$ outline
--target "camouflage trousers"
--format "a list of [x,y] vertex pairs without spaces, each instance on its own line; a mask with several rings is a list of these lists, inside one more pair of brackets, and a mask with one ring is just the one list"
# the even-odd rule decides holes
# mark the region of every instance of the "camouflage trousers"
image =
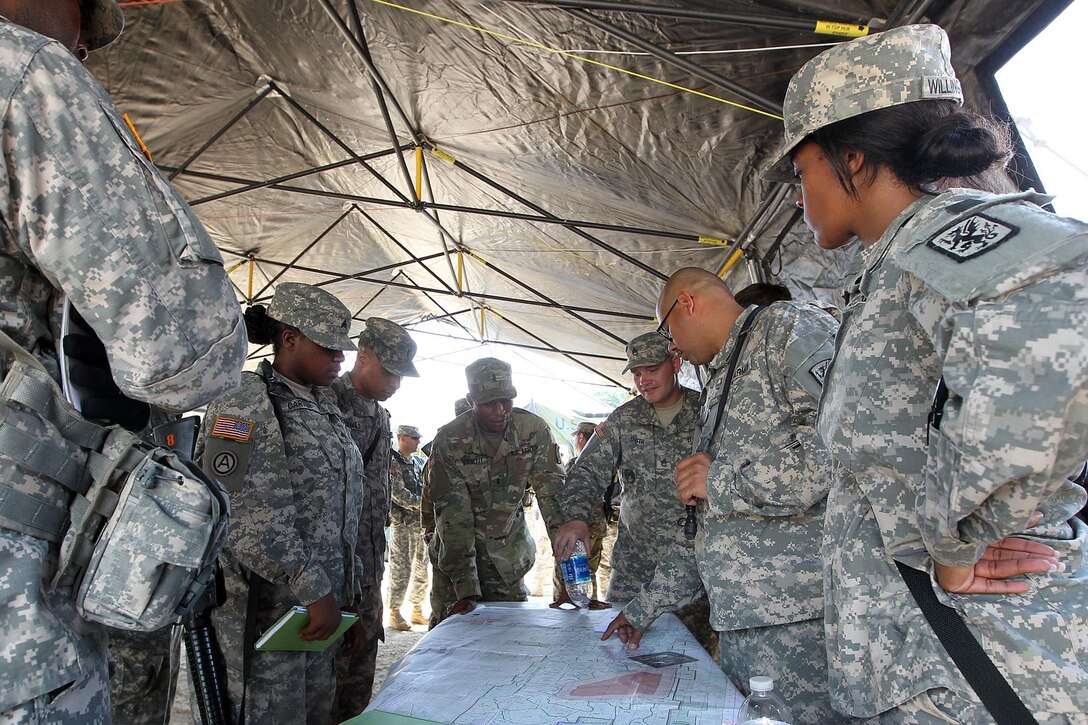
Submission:
[[107,647],[104,629],[80,618],[68,598],[49,593],[46,585],[55,570],[56,550],[45,541],[0,528],[0,689],[0,722],[10,725],[96,725],[110,723]]
[[365,709],[372,697],[377,655],[379,642],[384,641],[383,608],[380,581],[363,588],[360,616],[368,642],[361,652],[350,657],[341,652],[336,655],[336,704],[334,710],[334,722],[341,722],[357,715]]
[[407,593],[410,603],[415,607],[420,606],[426,594],[428,579],[428,557],[419,522],[418,516],[394,512],[389,553],[390,587],[390,612],[399,612]]
[[595,579],[598,592],[602,594],[608,592],[612,574],[612,568],[611,564],[612,552],[618,532],[618,522],[615,518],[607,524],[601,540],[601,551]]
[[719,666],[743,693],[749,693],[749,678],[756,676],[768,676],[774,680],[775,690],[785,701],[795,722],[816,725],[830,725],[853,722],[852,718],[834,713],[830,700],[823,619],[819,618],[786,624],[731,631],[719,632]]
[[431,564],[431,578],[430,601],[431,613],[429,619],[429,628],[433,629],[443,618],[445,610],[456,600],[453,582],[437,567],[437,558],[434,552],[437,545],[437,538],[426,545],[427,551]]
[[[305,722],[309,725],[331,724],[336,685],[334,659],[338,646],[331,647],[324,652],[297,652],[255,651],[246,642],[247,606],[255,606],[253,634],[263,632],[291,607],[300,604],[287,585],[267,581],[242,568],[225,554],[221,557],[226,587],[226,601],[213,611],[213,620],[226,665],[229,693],[235,723],[240,721],[244,699],[245,723],[283,723],[285,716],[294,722]],[[245,658],[250,658],[247,671]]]
[[108,628],[109,644],[109,668],[111,715],[114,722],[135,725],[161,725],[166,722],[172,704],[176,680],[180,639],[173,636],[175,628],[167,627],[153,632],[140,632]]
[[[477,577],[481,593],[479,602],[510,601],[524,602],[528,600],[528,591],[524,584],[523,578],[512,584],[506,582],[500,574],[483,546],[478,541],[476,551]],[[443,575],[444,582],[438,583],[440,570],[436,568],[432,590],[432,622],[435,618],[435,613],[439,613],[436,624],[441,621],[446,610],[457,601],[452,581]],[[441,591],[440,598],[436,601],[434,593],[437,589]]]

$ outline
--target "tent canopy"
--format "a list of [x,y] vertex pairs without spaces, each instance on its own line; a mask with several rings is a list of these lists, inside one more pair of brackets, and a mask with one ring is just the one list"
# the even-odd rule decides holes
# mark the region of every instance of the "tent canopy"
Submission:
[[762,182],[757,174],[781,136],[780,103],[790,76],[805,61],[843,36],[814,32],[816,21],[877,27],[927,19],[943,24],[952,36],[953,60],[975,107],[994,107],[988,62],[1019,28],[1035,23],[1044,2],[811,0],[606,2],[456,0],[122,0],[127,28],[118,43],[94,55],[89,66],[132,120],[159,165],[188,198],[221,250],[242,303],[266,302],[279,281],[321,284],[345,302],[358,322],[377,315],[408,325],[440,318],[452,335],[554,351],[568,363],[620,384],[624,342],[651,328],[659,286],[672,270],[691,265],[718,271],[734,260],[726,277],[735,288],[776,274],[797,296],[833,300],[850,253],[820,253],[794,212],[792,189]]

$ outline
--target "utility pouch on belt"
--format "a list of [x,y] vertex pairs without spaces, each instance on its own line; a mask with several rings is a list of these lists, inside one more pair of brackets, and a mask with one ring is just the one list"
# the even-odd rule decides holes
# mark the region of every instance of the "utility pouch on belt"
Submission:
[[39,362],[0,330],[0,347],[10,350],[17,358],[0,386],[0,459],[7,459],[0,467],[0,525],[60,544],[59,564],[50,588],[71,595],[78,613],[86,619],[122,629],[149,631],[159,629],[188,615],[205,588],[213,584],[215,562],[225,540],[229,501],[223,488],[173,451],[147,443],[119,426],[102,426],[83,418],[65,399],[60,388]]

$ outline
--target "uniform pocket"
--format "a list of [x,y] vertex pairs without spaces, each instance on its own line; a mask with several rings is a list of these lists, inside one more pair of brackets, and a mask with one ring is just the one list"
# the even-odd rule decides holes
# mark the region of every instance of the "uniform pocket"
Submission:
[[171,185],[151,163],[144,154],[130,131],[113,108],[103,102],[102,109],[105,117],[109,119],[120,139],[131,152],[142,173],[145,183],[147,199],[151,206],[158,211],[157,221],[172,251],[179,262],[190,265],[208,262],[223,264],[222,256],[190,208]]

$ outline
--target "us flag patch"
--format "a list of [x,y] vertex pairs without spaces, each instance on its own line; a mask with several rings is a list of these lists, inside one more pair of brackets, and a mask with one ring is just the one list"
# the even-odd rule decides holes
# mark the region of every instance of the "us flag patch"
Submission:
[[211,436],[243,442],[248,442],[255,428],[255,423],[249,421],[222,416],[216,416],[211,432]]

